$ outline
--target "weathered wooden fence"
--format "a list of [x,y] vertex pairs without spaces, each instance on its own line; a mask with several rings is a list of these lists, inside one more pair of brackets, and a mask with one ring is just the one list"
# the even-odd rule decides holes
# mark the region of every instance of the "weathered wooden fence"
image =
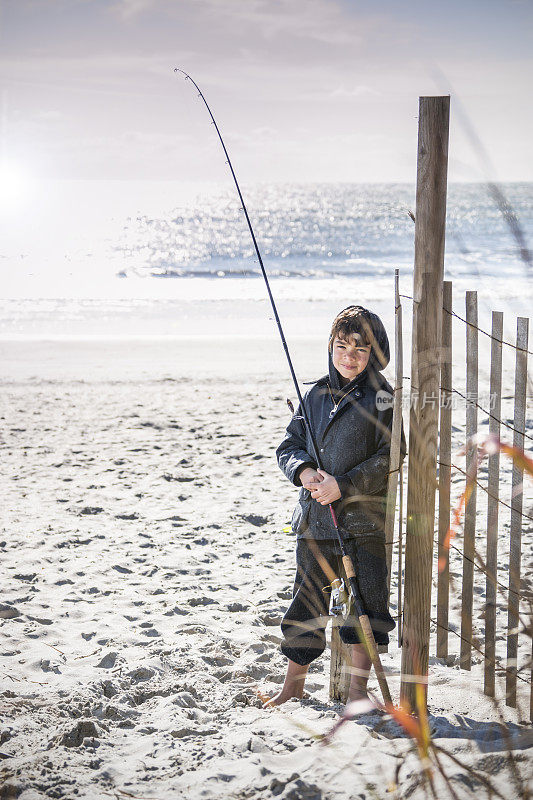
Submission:
[[[436,631],[436,656],[450,663],[455,661],[448,635],[453,633],[461,668],[471,670],[473,650],[484,662],[484,694],[494,697],[496,693],[496,674],[505,674],[505,698],[508,705],[515,708],[517,680],[531,684],[531,673],[518,669],[519,651],[519,629],[525,625],[523,614],[529,612],[524,603],[532,601],[531,593],[521,589],[521,546],[524,521],[533,523],[533,518],[523,511],[523,466],[514,462],[509,497],[504,499],[500,486],[502,464],[499,449],[493,444],[501,438],[521,450],[526,442],[533,442],[533,436],[526,431],[527,369],[529,319],[517,317],[516,344],[503,339],[503,312],[492,311],[492,332],[483,331],[478,325],[477,292],[466,292],[464,318],[454,312],[452,306],[452,282],[444,281],[443,300],[438,467],[438,512],[436,522],[437,565],[436,574],[436,619],[432,618]],[[402,640],[404,536],[403,470],[399,469],[400,421],[401,417],[403,392],[402,311],[398,270],[395,283],[396,360],[393,434],[391,448],[391,467],[386,524],[386,540],[389,575],[395,575],[398,588],[397,602],[398,642]],[[452,384],[453,344],[453,319],[466,329],[465,393]],[[335,632],[331,676],[331,697],[344,700],[347,690],[346,671],[347,654]],[[480,333],[490,339],[490,380],[487,393],[479,385],[478,337]],[[452,473],[463,477],[461,492],[467,492],[461,535],[450,541],[454,513],[458,513],[461,497],[451,497]],[[479,480],[477,436],[486,421],[491,442],[485,484]],[[515,352],[515,387],[502,386],[502,348]],[[454,461],[452,442],[453,421],[460,423],[464,413],[464,439],[455,443],[455,450],[466,446],[466,462],[464,468]],[[485,594],[482,612],[483,630],[474,631],[474,589]],[[450,591],[461,598],[460,627],[450,622]],[[513,424],[502,419],[502,393],[514,396]],[[450,554],[461,559],[462,579],[450,581]],[[485,502],[487,511],[486,529],[478,527],[476,508],[482,509]],[[497,630],[497,608],[507,613],[506,631]],[[506,657],[496,654],[496,641],[504,633],[506,640]],[[505,513],[510,520],[509,537],[502,534]],[[508,581],[505,585],[500,577],[508,564]],[[489,409],[481,405],[480,397],[489,396]],[[533,694],[529,688],[531,711],[533,716]],[[522,653],[525,665],[532,654]],[[457,400],[463,401],[464,408],[457,408]]]
[[[492,333],[483,330],[478,326],[477,292],[466,292],[464,318],[453,312],[451,304],[452,285],[446,282],[444,308],[447,323],[443,328],[444,347],[441,368],[441,403],[439,469],[439,552],[437,634],[436,656],[445,659],[449,657],[449,633],[450,551],[456,551],[462,559],[462,582],[454,587],[461,599],[460,652],[459,662],[462,669],[471,670],[473,650],[484,660],[484,693],[495,697],[495,674],[505,672],[507,705],[515,707],[517,679],[531,684],[530,676],[517,673],[519,626],[528,627],[520,618],[520,601],[532,600],[521,589],[521,545],[524,520],[533,521],[523,510],[523,465],[513,461],[511,487],[507,501],[500,490],[501,464],[499,442],[502,426],[506,430],[501,439],[508,442],[511,434],[513,446],[523,452],[526,437],[531,442],[533,437],[526,433],[526,403],[529,318],[517,317],[516,344],[503,339],[503,312],[492,311]],[[464,476],[465,504],[462,543],[444,545],[451,523],[450,475],[457,471]],[[451,386],[452,345],[452,317],[464,324],[466,335],[466,395]],[[454,396],[464,399],[466,412],[465,426],[466,462],[464,470],[454,461],[452,454],[452,414]],[[490,338],[489,409],[480,405],[478,342],[479,333]],[[486,485],[478,477],[478,411],[488,421],[489,451]],[[507,611],[507,650],[505,662],[496,653],[498,600],[502,609]],[[514,389],[502,386],[502,347],[516,353]],[[484,631],[475,633],[473,627],[473,606],[474,588],[482,589],[486,589],[483,609]],[[502,391],[514,397],[514,418],[512,424],[502,419]],[[476,509],[486,502],[487,516],[486,528],[478,531]],[[508,542],[503,533],[503,511],[510,511],[510,533]],[[508,585],[502,584],[499,575],[508,563]]]
[[[499,439],[502,427],[518,452],[533,439],[526,431],[526,407],[528,339],[529,319],[518,316],[516,344],[503,339],[503,312],[492,311],[492,332],[479,328],[477,291],[465,292],[465,317],[453,311],[452,283],[443,279],[449,97],[420,98],[413,296],[400,294],[398,270],[395,277],[395,357],[394,408],[385,536],[389,583],[396,572],[398,591],[397,605],[398,641],[402,648],[401,699],[414,705],[414,682],[427,683],[431,623],[436,630],[436,656],[451,663],[449,633],[454,633],[460,668],[471,670],[473,650],[483,661],[483,691],[494,698],[498,673],[505,676],[505,703],[517,706],[517,680],[529,685],[531,718],[533,714],[532,672],[533,656],[530,641],[523,668],[518,669],[520,629],[532,631],[533,594],[521,588],[523,520],[533,521],[523,510],[523,463],[514,458],[509,502],[501,496]],[[348,686],[347,649],[342,646],[336,625],[332,635],[330,694],[335,700],[345,700]],[[402,310],[401,297],[413,301],[410,391],[404,394]],[[489,410],[480,405],[479,368],[479,334],[490,338]],[[464,393],[452,381],[458,364],[453,352],[453,322],[464,326],[466,360]],[[464,449],[465,465],[462,469],[452,451],[453,413],[458,399],[464,400],[464,435],[458,445]],[[399,460],[403,397],[409,397],[409,442],[407,463],[400,469]],[[515,353],[515,388],[502,386],[503,349]],[[497,653],[498,610],[506,612],[506,657]],[[474,623],[474,594],[486,592],[481,614],[485,625],[482,633]],[[502,417],[502,391],[514,398],[514,416],[512,424]],[[460,599],[460,627],[450,621],[450,596]],[[434,553],[438,556],[436,579],[436,616],[431,617]],[[489,443],[478,443],[479,415],[488,423]],[[477,531],[477,511],[487,502],[487,529]],[[480,455],[488,454],[487,485],[479,480]],[[461,559],[461,581],[450,572],[450,554]],[[464,491],[452,499],[451,486],[460,473]],[[502,533],[503,512],[510,513],[509,540]],[[407,465],[407,513],[404,520],[404,469]],[[499,577],[504,568],[508,558],[508,582],[504,585]],[[438,514],[435,522],[435,501],[438,494]],[[524,613],[532,615],[526,623]]]

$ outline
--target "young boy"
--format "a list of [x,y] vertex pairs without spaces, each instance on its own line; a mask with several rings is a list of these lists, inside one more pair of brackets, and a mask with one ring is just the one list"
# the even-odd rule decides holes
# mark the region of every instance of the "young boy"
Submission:
[[[299,501],[292,516],[292,529],[297,535],[297,571],[291,604],[282,621],[282,651],[289,660],[282,690],[265,703],[265,707],[279,705],[293,697],[302,698],[308,665],[325,650],[325,631],[329,610],[329,595],[322,589],[331,583],[331,571],[340,578],[342,563],[329,503],[333,503],[347,552],[352,558],[364,610],[368,614],[377,645],[388,644],[388,634],[395,624],[388,610],[387,576],[384,526],[392,421],[392,403],[376,402],[376,394],[384,390],[392,397],[393,391],[380,372],[389,363],[389,343],[383,324],[377,315],[359,306],[349,306],[339,313],[333,323],[328,345],[329,374],[315,383],[303,397],[324,469],[318,469],[311,438],[299,407],[288,426],[283,440],[277,450],[278,464],[288,479],[300,488]],[[341,640],[351,645],[352,665],[349,700],[364,699],[371,664],[351,618],[347,618],[340,630]],[[405,456],[405,442],[402,431],[401,457]],[[327,575],[324,571],[324,559],[331,568]]]

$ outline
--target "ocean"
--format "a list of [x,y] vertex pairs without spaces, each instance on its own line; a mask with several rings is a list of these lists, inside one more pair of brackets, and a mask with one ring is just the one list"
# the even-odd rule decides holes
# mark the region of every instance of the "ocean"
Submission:
[[[217,318],[221,332],[236,331],[242,319],[257,317],[257,304],[266,304],[265,288],[239,199],[229,178],[227,185],[183,184],[172,182],[55,181],[34,185],[27,197],[3,213],[0,248],[3,290],[0,305],[0,335],[4,337],[178,335],[189,332],[201,334],[207,319]],[[392,302],[394,270],[400,268],[402,293],[412,294],[414,224],[408,213],[416,211],[414,184],[331,184],[265,184],[242,187],[274,296],[299,319],[306,319],[320,303],[359,302],[366,304]],[[533,183],[500,184],[512,215],[504,215],[485,184],[457,184],[449,186],[445,262],[445,276],[460,290],[477,289],[485,309],[512,307],[513,313],[530,314],[533,270],[524,261],[517,235],[533,250]],[[268,310],[257,332],[274,331]]]

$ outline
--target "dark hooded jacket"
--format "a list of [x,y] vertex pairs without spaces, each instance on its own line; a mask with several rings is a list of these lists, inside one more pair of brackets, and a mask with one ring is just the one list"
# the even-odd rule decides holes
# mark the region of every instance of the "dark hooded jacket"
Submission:
[[[372,327],[375,343],[372,347],[367,367],[348,384],[342,387],[341,377],[334,365],[329,351],[329,374],[319,379],[305,394],[303,399],[317,443],[324,470],[336,478],[342,497],[333,503],[343,535],[354,537],[373,535],[384,536],[384,526],[393,411],[392,404],[393,390],[381,373],[389,361],[389,343],[385,329],[379,317],[371,312],[366,312],[366,318]],[[308,490],[301,486],[299,475],[305,467],[317,468],[312,441],[299,407],[287,427],[285,436],[276,453],[279,466],[289,480],[300,488],[299,500],[292,517],[292,529],[299,538],[334,539],[336,535],[329,507],[313,499]],[[403,459],[406,449],[402,426],[401,454]],[[338,404],[337,411],[330,417],[334,404],[333,397]]]

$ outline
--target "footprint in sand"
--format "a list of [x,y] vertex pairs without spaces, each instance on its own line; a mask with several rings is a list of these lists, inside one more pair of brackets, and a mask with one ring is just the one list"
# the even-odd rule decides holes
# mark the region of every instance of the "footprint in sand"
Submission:
[[276,612],[268,612],[259,616],[258,618],[260,622],[269,627],[273,627],[281,625],[282,619],[282,615]]
[[78,747],[85,743],[86,738],[97,740],[101,734],[93,720],[79,720],[71,730],[63,735],[60,743],[64,746],[69,748]]
[[36,576],[36,573],[31,573],[27,574],[17,574],[13,575],[13,578],[24,582],[32,582]]
[[101,682],[102,690],[104,696],[109,699],[118,694],[119,690],[115,686],[110,680],[105,680]]
[[260,527],[268,523],[270,517],[265,517],[260,515],[252,514],[238,514],[236,517],[255,526]]
[[197,702],[194,696],[190,692],[184,691],[179,694],[174,698],[172,702],[173,704],[183,708],[190,708],[197,707]]
[[126,674],[131,678],[133,682],[137,683],[151,679],[156,673],[153,669],[143,666],[141,666]]
[[142,635],[147,636],[145,637],[155,638],[160,637],[161,634],[154,628],[150,628],[142,631]]
[[15,618],[21,616],[21,613],[16,607],[1,603],[0,604],[0,619],[10,619]]
[[166,616],[171,616],[175,614],[178,615],[187,615],[191,613],[189,610],[177,606],[164,612],[165,617]]
[[218,603],[213,598],[203,597],[195,597],[191,598],[188,602],[189,606],[195,607],[198,606],[204,606],[213,604]]
[[238,602],[234,602],[227,605],[226,608],[228,611],[233,613],[242,612],[248,610],[249,606],[246,606]]
[[43,672],[52,672],[57,674],[61,674],[60,665],[58,662],[53,661],[49,659],[42,659],[40,662],[40,667]]
[[238,706],[250,706],[254,707],[261,708],[264,702],[253,692],[254,691],[250,689],[238,692],[233,698],[233,705]]
[[185,727],[169,731],[171,737],[180,739],[190,737],[197,736],[200,732],[198,729]]
[[202,656],[202,660],[208,664],[214,666],[228,666],[234,663],[233,659],[229,659],[224,655],[217,655],[213,656]]
[[109,669],[113,668],[115,666],[118,654],[119,653],[113,651],[108,653],[101,659],[99,663],[95,665],[96,668]]

